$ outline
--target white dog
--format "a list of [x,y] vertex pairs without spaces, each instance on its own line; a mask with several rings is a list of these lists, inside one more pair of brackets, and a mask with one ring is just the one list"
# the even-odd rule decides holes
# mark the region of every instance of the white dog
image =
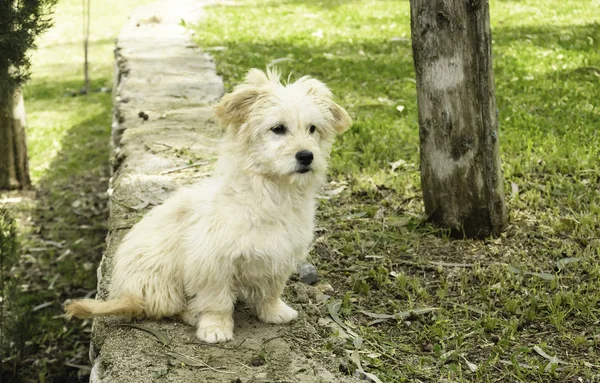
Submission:
[[108,301],[85,299],[72,301],[65,306],[67,317],[89,318],[99,316],[146,316],[152,318],[179,316],[188,323],[197,327],[197,335],[200,340],[211,343],[232,340],[234,326],[232,315],[236,299],[243,299],[251,304],[262,321],[270,323],[287,323],[299,315],[280,298],[286,282],[298,263],[305,258],[313,236],[316,195],[326,177],[329,155],[335,135],[349,128],[352,122],[346,111],[332,100],[332,94],[324,84],[306,76],[293,83],[282,85],[277,72],[252,69],[248,73],[244,84],[237,86],[232,93],[225,95],[215,109],[216,115],[226,130],[223,151],[218,161],[216,176],[191,187],[178,191],[162,205],[153,209],[127,234],[114,257],[114,265]]

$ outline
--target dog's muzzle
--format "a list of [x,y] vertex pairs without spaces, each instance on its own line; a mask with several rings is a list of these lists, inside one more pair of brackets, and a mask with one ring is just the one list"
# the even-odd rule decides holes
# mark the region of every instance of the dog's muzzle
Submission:
[[308,172],[312,170],[310,166],[300,166],[296,168],[296,173],[300,173],[303,174]]

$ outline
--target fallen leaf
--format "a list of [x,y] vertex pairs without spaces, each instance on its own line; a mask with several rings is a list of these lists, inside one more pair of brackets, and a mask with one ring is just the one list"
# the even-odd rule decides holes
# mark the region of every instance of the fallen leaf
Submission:
[[528,272],[525,274],[533,275],[545,280],[550,281],[554,280],[557,277],[553,274],[547,273],[536,273]]
[[377,324],[385,322],[390,319],[377,319],[367,323],[368,328],[369,327],[374,325]]
[[564,258],[559,260],[556,264],[559,271],[563,270],[568,264],[577,262],[583,259],[580,257],[570,257],[568,258]]
[[467,268],[469,267],[473,267],[473,264],[459,263],[452,263],[440,262],[430,261],[429,263],[433,265],[445,267],[463,267]]
[[173,357],[177,359],[183,363],[190,366],[204,367],[211,370],[215,372],[229,374],[233,374],[236,372],[223,370],[216,368],[214,368],[209,365],[201,360],[193,358],[179,352],[175,351],[173,352],[165,352],[166,355]]
[[421,315],[433,312],[440,309],[439,307],[425,307],[427,308],[422,308],[406,311],[402,311],[398,313],[398,317],[402,319],[406,319],[412,316],[413,315]]
[[51,306],[54,304],[54,301],[47,301],[49,302],[45,302],[36,306],[32,309],[32,312],[35,312]]
[[568,364],[557,357],[555,356],[551,356],[544,351],[537,345],[533,347],[533,348],[536,353],[545,358],[549,361],[549,364],[546,366],[545,371],[548,371],[551,367],[552,365],[556,365],[560,363],[563,364]]
[[362,371],[364,374],[365,375],[372,381],[376,383],[382,383],[382,381],[373,374],[368,372]]
[[350,356],[350,360],[355,364],[360,371],[364,371],[361,365],[361,363],[360,356],[358,350],[354,350],[351,354]]
[[510,272],[517,274],[528,275],[532,275],[548,281],[554,280],[557,276],[554,274],[547,273],[543,272],[537,273],[539,272],[535,272],[523,271],[522,269],[514,267],[509,265],[507,267]]
[[155,336],[163,345],[167,346],[171,344],[171,339],[166,335],[160,331],[152,328],[134,324],[121,324],[121,326],[128,327],[130,327],[144,331],[145,331]]
[[349,326],[344,323],[343,322],[339,316],[338,313],[341,306],[341,302],[339,301],[334,301],[327,305],[329,315],[334,321],[336,323],[342,328],[348,332],[352,337],[356,337],[359,335],[352,331],[349,327]]
[[379,319],[394,319],[396,318],[395,315],[387,314],[379,314],[366,311],[359,311],[363,314],[372,318]]
[[464,361],[466,362],[467,366],[471,372],[476,372],[478,368],[479,367],[475,364],[471,362],[470,362],[463,356]]

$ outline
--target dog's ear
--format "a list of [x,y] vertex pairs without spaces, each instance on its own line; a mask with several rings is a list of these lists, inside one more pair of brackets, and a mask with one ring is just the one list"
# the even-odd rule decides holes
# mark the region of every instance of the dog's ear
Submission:
[[275,67],[268,67],[265,72],[255,68],[249,70],[245,78],[245,83],[254,85],[261,86],[269,84],[280,84],[280,71]]
[[325,84],[318,80],[306,76],[301,78],[297,82],[298,85],[304,87],[307,94],[311,96],[315,97],[325,104],[330,111],[332,116],[331,125],[338,134],[344,132],[352,126],[352,120],[344,108],[332,101],[332,93],[328,87]]
[[245,79],[245,83],[249,84],[258,85],[258,86],[263,85],[269,82],[269,79],[265,73],[259,69],[253,68],[254,69],[250,69],[246,75]]
[[259,86],[244,84],[235,88],[233,92],[225,95],[215,107],[215,114],[222,126],[239,125],[245,122],[252,106],[264,92]]
[[308,76],[301,77],[296,83],[305,88],[307,94],[311,96],[315,96],[320,98],[324,98],[331,99],[332,97],[332,93],[326,85],[320,81],[315,79]]
[[340,134],[344,132],[349,129],[352,125],[352,120],[346,110],[331,100],[329,108],[331,112],[333,119],[332,124],[337,133]]

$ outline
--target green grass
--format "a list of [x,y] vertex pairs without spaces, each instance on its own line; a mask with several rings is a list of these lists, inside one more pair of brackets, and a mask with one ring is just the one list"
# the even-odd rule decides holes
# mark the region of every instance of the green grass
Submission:
[[[90,71],[92,93],[86,96],[71,96],[83,87],[83,57],[81,1],[61,0],[53,14],[54,25],[39,41],[39,48],[32,55],[32,79],[23,87],[27,116],[27,128],[31,175],[35,185],[35,193],[22,193],[22,203],[7,205],[20,222],[19,228],[23,252],[20,264],[14,271],[22,286],[18,301],[18,327],[13,329],[19,344],[14,348],[12,357],[5,359],[0,367],[0,380],[15,381],[64,382],[86,381],[89,373],[88,347],[91,322],[67,323],[62,317],[62,304],[66,299],[93,293],[96,287],[96,269],[105,245],[109,167],[109,145],[112,116],[112,103],[110,91],[112,85],[114,39],[135,6],[146,3],[150,0],[136,0],[91,2]],[[97,92],[104,87],[108,92]]]
[[[210,7],[205,20],[195,27],[197,44],[211,52],[229,90],[252,67],[263,68],[277,58],[282,71],[314,76],[326,82],[355,121],[354,127],[337,141],[332,160],[332,187],[346,186],[343,193],[321,202],[317,240],[311,255],[323,278],[333,284],[343,322],[364,340],[360,353],[363,367],[384,381],[557,382],[592,381],[600,376],[600,239],[600,132],[600,41],[600,2],[591,0],[491,1],[496,98],[500,112],[501,147],[510,226],[500,238],[475,241],[449,239],[443,231],[424,224],[418,165],[418,130],[415,79],[411,53],[408,1],[275,1],[263,0]],[[355,347],[351,341],[341,342],[323,329],[322,338],[309,340],[320,356],[330,351],[347,359]],[[373,319],[362,312],[391,314],[423,307],[441,308],[430,313],[372,323]],[[555,356],[564,362],[552,364],[546,356]],[[577,258],[573,263],[560,262],[568,258]],[[401,160],[395,170],[389,164]]]

